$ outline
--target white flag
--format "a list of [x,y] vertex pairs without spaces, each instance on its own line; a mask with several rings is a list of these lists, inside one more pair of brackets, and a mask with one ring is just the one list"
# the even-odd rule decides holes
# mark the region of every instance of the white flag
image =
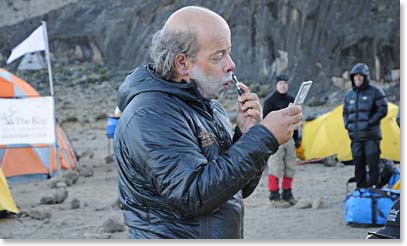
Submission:
[[46,48],[46,40],[43,40],[46,38],[43,25],[41,25],[27,38],[17,46],[13,48],[10,56],[7,61],[7,65],[8,64],[12,62],[27,53],[28,53],[45,50]]

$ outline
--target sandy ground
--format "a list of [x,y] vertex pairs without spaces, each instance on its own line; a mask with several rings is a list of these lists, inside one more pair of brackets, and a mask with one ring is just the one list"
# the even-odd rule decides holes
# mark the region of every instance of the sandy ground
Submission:
[[[107,142],[102,125],[92,130],[75,130],[77,127],[72,126],[67,129],[70,133],[73,144],[83,156],[80,160],[80,165],[90,166],[94,171],[94,176],[86,178],[81,176],[75,185],[66,188],[68,192],[68,197],[62,204],[48,205],[39,204],[41,197],[54,191],[47,186],[45,181],[11,185],[11,191],[16,203],[22,212],[35,208],[43,208],[50,212],[51,218],[43,220],[37,220],[29,217],[7,218],[0,219],[0,239],[98,239],[102,238],[127,239],[127,231],[112,233],[100,233],[100,226],[109,217],[123,218],[121,211],[112,205],[117,198],[116,171],[114,164],[106,164],[104,158],[108,155]],[[318,198],[323,199],[324,207],[320,209],[309,208],[301,209],[293,207],[287,208],[272,208],[268,199],[267,182],[267,176],[263,175],[261,182],[253,194],[245,200],[245,239],[252,240],[320,240],[364,239],[368,232],[378,228],[353,228],[345,224],[342,217],[342,203],[346,193],[346,180],[353,174],[353,166],[346,166],[340,163],[333,167],[326,167],[321,163],[299,165],[294,183],[294,195],[298,198],[303,198],[312,201]],[[74,199],[78,199],[80,203],[80,209],[71,209],[70,202]]]
[[[246,209],[245,220],[245,238],[252,240],[297,240],[301,239],[312,240],[325,240],[362,239],[366,236],[368,231],[374,230],[377,228],[354,228],[347,226],[343,220],[342,204],[346,193],[346,182],[349,177],[353,176],[353,166],[346,166],[340,163],[333,167],[326,167],[321,163],[315,163],[297,166],[297,172],[295,178],[293,191],[294,195],[298,200],[303,199],[310,201],[311,203],[318,198],[322,199],[324,206],[319,209],[310,208],[302,209],[294,207],[284,208],[273,208],[268,200],[267,181],[267,176],[263,175],[261,182],[252,195],[245,200]],[[350,185],[349,188],[355,188]]]

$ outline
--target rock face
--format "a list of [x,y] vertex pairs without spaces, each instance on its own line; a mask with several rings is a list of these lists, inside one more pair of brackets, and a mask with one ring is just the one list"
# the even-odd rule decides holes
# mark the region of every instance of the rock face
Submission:
[[[363,0],[359,1],[347,0],[337,1],[315,0],[300,1],[292,0],[268,0],[250,1],[238,0],[196,1],[178,0],[149,1],[113,0],[100,1],[94,0],[78,0],[42,15],[25,20],[17,24],[0,27],[0,33],[8,33],[0,36],[0,66],[5,66],[5,61],[13,47],[22,40],[39,25],[41,19],[47,19],[50,48],[56,63],[67,64],[84,61],[103,64],[114,70],[126,71],[149,61],[147,50],[152,36],[163,24],[172,12],[186,5],[198,5],[210,8],[223,16],[229,24],[232,31],[233,57],[237,67],[236,72],[241,80],[263,83],[271,82],[279,72],[285,72],[291,75],[290,81],[296,86],[290,86],[290,92],[295,93],[300,82],[306,80],[314,80],[316,84],[311,91],[311,95],[319,95],[330,87],[335,90],[332,84],[332,77],[341,77],[344,72],[350,70],[355,63],[362,62],[369,64],[372,79],[388,81],[400,67],[400,2],[383,0]],[[0,11],[12,11],[6,7]]]

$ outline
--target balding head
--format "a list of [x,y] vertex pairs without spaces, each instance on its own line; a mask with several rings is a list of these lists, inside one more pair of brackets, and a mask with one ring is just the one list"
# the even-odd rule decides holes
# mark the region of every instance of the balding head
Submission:
[[168,19],[162,29],[157,32],[153,37],[152,43],[150,49],[150,57],[152,58],[155,69],[158,74],[169,80],[175,80],[175,66],[174,62],[176,54],[183,53],[192,61],[196,61],[196,56],[200,48],[202,43],[210,43],[221,37],[226,33],[230,36],[230,32],[229,27],[225,20],[218,14],[208,9],[195,6],[188,6],[180,9],[173,13]]
[[221,27],[225,29],[229,29],[228,25],[222,17],[216,13],[208,9],[200,7],[194,6],[189,6],[180,9],[173,13],[168,19],[163,28],[163,29],[167,30],[180,31],[195,31],[199,34],[205,33],[209,29],[213,29],[213,27]]
[[180,9],[173,13],[168,19],[162,29],[155,34],[153,38],[150,53],[156,73],[168,80],[177,81],[195,81],[203,96],[207,98],[217,98],[227,86],[228,82],[231,78],[231,74],[235,67],[235,65],[230,56],[231,46],[231,35],[229,27],[225,20],[218,14],[208,9],[194,6],[189,6]]

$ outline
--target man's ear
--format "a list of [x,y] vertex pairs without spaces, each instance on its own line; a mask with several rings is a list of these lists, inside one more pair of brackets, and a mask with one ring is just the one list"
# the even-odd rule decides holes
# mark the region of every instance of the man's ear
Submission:
[[179,76],[183,77],[184,76],[188,76],[189,70],[188,63],[189,61],[187,57],[184,53],[180,53],[176,55],[175,60],[175,65],[176,71],[179,75]]

